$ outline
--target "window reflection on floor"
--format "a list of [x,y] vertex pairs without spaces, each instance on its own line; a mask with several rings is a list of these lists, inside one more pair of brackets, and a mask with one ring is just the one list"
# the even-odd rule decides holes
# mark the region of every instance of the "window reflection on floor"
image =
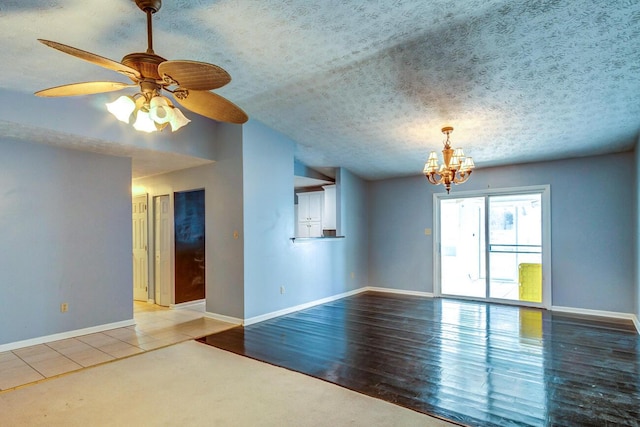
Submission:
[[[522,415],[531,417],[533,425],[544,421],[536,418],[547,411],[540,402],[546,402],[544,378],[542,328],[542,310],[487,304],[470,303],[443,299],[440,308],[440,326],[443,340],[439,355],[441,368],[438,406],[473,417],[483,417],[475,408],[484,407],[497,416],[504,410],[505,414],[513,410],[514,396],[527,396],[528,408],[536,401],[540,407],[536,413]],[[454,394],[461,389],[472,390],[473,401],[467,402]],[[513,360],[514,351],[518,353],[518,360]]]

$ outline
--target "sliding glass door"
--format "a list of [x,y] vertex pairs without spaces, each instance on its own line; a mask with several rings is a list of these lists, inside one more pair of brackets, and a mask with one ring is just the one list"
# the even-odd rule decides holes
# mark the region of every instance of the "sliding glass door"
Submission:
[[440,201],[441,224],[440,228],[441,280],[442,294],[486,298],[486,249],[484,228],[485,222],[485,201],[483,197],[471,197],[467,198],[453,198]]
[[436,218],[436,295],[452,296],[483,300],[507,302],[525,305],[546,306],[550,305],[550,288],[545,290],[543,272],[549,270],[543,259],[543,244],[549,235],[543,213],[547,214],[543,205],[548,204],[548,187],[542,187],[538,190],[500,191],[482,195],[472,194],[446,196],[437,194],[434,205],[439,209]]
[[489,280],[489,298],[542,303],[542,234],[541,193],[488,197],[490,217],[489,223],[488,246],[490,271]]

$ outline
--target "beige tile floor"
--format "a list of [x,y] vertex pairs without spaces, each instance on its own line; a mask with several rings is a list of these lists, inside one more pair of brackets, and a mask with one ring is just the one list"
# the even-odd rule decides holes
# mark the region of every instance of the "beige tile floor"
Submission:
[[92,366],[141,353],[229,329],[235,325],[204,317],[203,312],[189,309],[173,310],[146,303],[134,302],[134,313],[135,325],[37,345],[0,353],[0,391],[4,391]]

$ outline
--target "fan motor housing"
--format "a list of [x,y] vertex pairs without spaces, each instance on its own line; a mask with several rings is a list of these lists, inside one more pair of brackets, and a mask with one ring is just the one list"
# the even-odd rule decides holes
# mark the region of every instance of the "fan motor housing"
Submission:
[[161,76],[158,73],[158,65],[167,60],[157,55],[150,53],[131,53],[124,57],[121,62],[125,65],[138,70],[142,77],[147,79],[162,80]]

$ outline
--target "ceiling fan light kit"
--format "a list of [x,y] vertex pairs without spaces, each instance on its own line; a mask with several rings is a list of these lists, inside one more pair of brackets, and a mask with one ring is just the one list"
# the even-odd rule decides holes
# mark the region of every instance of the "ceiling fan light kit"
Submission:
[[[148,132],[160,131],[165,128],[168,123],[171,127],[173,133],[190,122],[178,108],[174,107],[169,99],[160,95],[155,95],[147,102],[145,97],[139,93],[133,96],[135,97],[124,95],[112,102],[106,104],[107,110],[111,113],[119,120],[125,123],[130,123],[133,116],[135,117],[134,128],[141,131]],[[142,100],[142,102],[137,102],[135,96]]]
[[464,155],[463,149],[459,148],[453,149],[450,144],[450,135],[453,131],[453,127],[446,126],[441,129],[442,133],[446,135],[444,143],[443,156],[443,164],[439,166],[436,152],[432,151],[429,156],[427,161],[424,166],[423,173],[429,182],[434,185],[444,185],[448,194],[451,188],[451,184],[462,184],[468,180],[475,166],[472,158]]
[[136,5],[147,15],[147,32],[148,46],[145,53],[129,53],[119,62],[104,57],[53,41],[38,39],[45,45],[89,62],[117,72],[131,79],[134,84],[127,84],[119,82],[85,82],[54,87],[36,92],[36,96],[53,97],[75,96],[110,92],[137,86],[140,90],[132,96],[125,95],[107,104],[107,110],[122,122],[129,123],[135,117],[133,127],[137,130],[145,132],[159,131],[170,125],[172,131],[176,131],[190,122],[179,109],[175,107],[170,99],[162,94],[163,90],[171,94],[176,102],[188,110],[217,121],[241,124],[247,121],[248,117],[244,111],[228,100],[210,91],[221,87],[232,81],[230,75],[223,69],[215,65],[201,62],[184,60],[167,60],[155,54],[153,50],[152,25],[152,15],[158,11],[162,4],[161,0],[135,0]]
[[106,104],[107,110],[115,116],[119,120],[125,123],[129,123],[130,118],[136,107],[134,99],[130,96],[123,95],[114,101]]

